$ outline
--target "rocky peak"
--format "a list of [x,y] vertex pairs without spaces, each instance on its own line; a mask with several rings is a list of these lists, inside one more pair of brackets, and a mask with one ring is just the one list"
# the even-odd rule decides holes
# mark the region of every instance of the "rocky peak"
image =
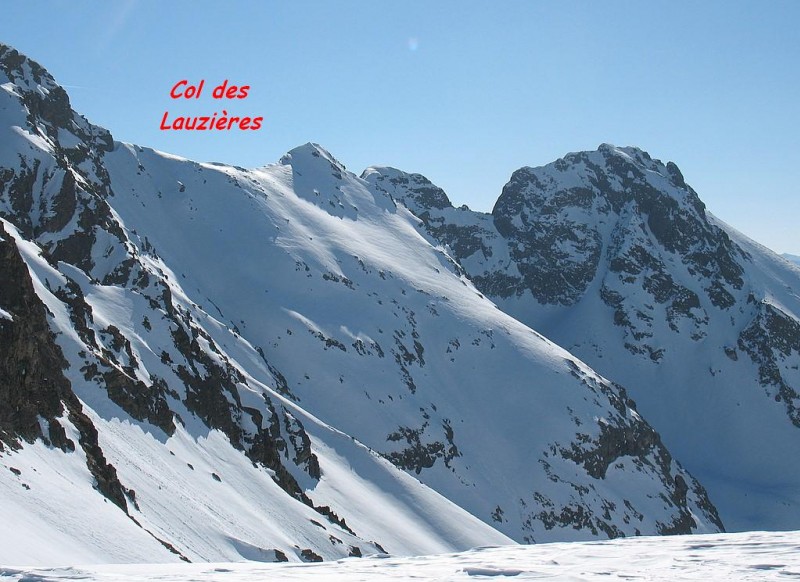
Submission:
[[571,153],[556,161],[541,167],[524,167],[516,171],[505,188],[495,207],[495,215],[506,213],[520,204],[519,196],[523,196],[533,203],[555,208],[567,205],[588,208],[596,198],[601,198],[613,212],[619,213],[624,205],[634,202],[646,207],[651,206],[657,201],[672,208],[685,205],[699,217],[704,217],[705,208],[694,191],[685,183],[682,173],[672,161],[665,164],[653,158],[645,151],[635,147],[616,147],[609,144],[601,144],[597,150]]
[[47,71],[36,62],[7,45],[0,43],[0,68],[16,86],[24,90],[32,91],[40,89],[44,92],[49,92],[61,88]]
[[[16,94],[26,109],[27,124],[33,132],[47,138],[57,150],[81,150],[84,155],[93,147],[109,152],[113,147],[113,139],[107,130],[91,124],[83,117],[72,110],[67,93],[41,65],[10,47],[0,43],[0,70],[13,86],[6,89]],[[62,132],[74,135],[72,139]]]
[[662,265],[666,254],[677,255],[690,271],[711,280],[707,289],[715,305],[723,307],[732,304],[730,290],[742,286],[740,261],[743,255],[724,232],[709,221],[704,206],[674,163],[664,164],[641,149],[603,144],[596,151],[572,153],[546,166],[535,168],[526,167],[516,171],[504,189],[493,210],[494,223],[500,234],[509,240],[511,256],[517,263],[526,287],[543,303],[570,304],[578,300],[597,273],[604,255],[608,260],[611,270],[632,268],[638,275],[646,265]]
[[110,283],[125,280],[132,267],[131,249],[121,227],[112,215],[107,200],[113,193],[103,157],[115,147],[109,131],[92,124],[72,109],[67,94],[43,67],[8,46],[0,45],[0,97],[4,105],[0,110],[0,139],[14,155],[0,154],[0,216],[13,222],[25,236],[36,240],[42,245],[50,262],[65,261],[77,266],[95,278]]

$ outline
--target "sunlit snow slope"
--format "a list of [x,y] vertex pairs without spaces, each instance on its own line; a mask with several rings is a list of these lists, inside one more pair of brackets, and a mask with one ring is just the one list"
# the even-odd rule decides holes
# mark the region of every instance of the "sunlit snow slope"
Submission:
[[0,572],[13,581],[64,582],[74,580],[95,580],[107,582],[136,582],[154,580],[169,582],[245,582],[262,579],[365,582],[383,581],[454,580],[485,580],[489,579],[595,581],[623,580],[696,581],[721,580],[732,581],[784,581],[800,577],[800,534],[796,532],[747,532],[734,534],[634,538],[597,542],[554,543],[523,546],[486,547],[459,553],[413,557],[375,557],[362,560],[347,559],[325,564],[272,564],[240,563],[144,565],[104,565],[89,567],[52,568],[4,568]]

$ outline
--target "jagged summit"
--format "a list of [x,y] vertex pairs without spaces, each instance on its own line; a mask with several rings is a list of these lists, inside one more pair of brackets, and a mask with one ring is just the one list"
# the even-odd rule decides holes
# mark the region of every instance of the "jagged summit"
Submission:
[[[637,146],[618,146],[605,142],[599,145],[596,151],[608,156],[616,156],[626,158],[645,167],[649,162],[662,163],[657,159],[653,159],[647,151]],[[567,157],[575,154],[571,153],[564,157]],[[582,153],[593,153],[591,151]]]
[[19,52],[14,48],[0,42],[0,68],[9,78],[15,84],[19,86],[24,86],[29,89],[33,89],[38,86],[45,90],[52,90],[57,88],[61,88],[47,70],[34,60]]
[[[509,206],[515,207],[522,202],[520,196],[529,199],[529,203],[557,208],[567,205],[576,205],[588,208],[599,198],[609,203],[615,212],[620,212],[625,205],[632,202],[639,204],[646,212],[654,202],[667,197],[684,206],[690,207],[700,216],[704,215],[705,207],[696,194],[686,183],[681,172],[673,162],[664,163],[651,157],[646,151],[636,147],[618,147],[608,144],[601,144],[597,150],[571,153],[549,164],[538,167],[523,167],[513,173],[496,204],[493,214],[498,215],[508,214]],[[674,207],[673,202],[666,203]]]
[[[515,171],[495,205],[495,216],[507,213],[506,205],[514,205],[521,189],[531,203],[554,208],[573,203],[586,206],[595,198],[607,199],[617,211],[627,203],[649,197],[654,199],[668,196],[682,203],[688,203],[700,214],[704,213],[705,207],[696,194],[686,183],[677,165],[672,162],[665,163],[651,157],[644,149],[633,146],[619,147],[604,142],[594,151],[572,152],[553,162],[542,166],[525,166]],[[454,206],[447,194],[423,175],[404,171],[390,166],[372,166],[363,171],[361,177],[381,190],[387,192],[414,212],[441,211]]]
[[[22,114],[15,119],[18,125],[29,130],[35,135],[41,136],[52,148],[60,150],[77,150],[85,156],[89,150],[97,148],[108,151],[113,148],[113,138],[106,129],[89,123],[85,118],[72,110],[68,94],[41,65],[9,46],[0,43],[0,72],[4,73],[11,85],[6,87],[8,97],[15,94],[24,106]],[[8,114],[13,114],[16,107],[12,105]]]
[[402,203],[421,218],[434,238],[449,246],[455,257],[473,270],[472,277],[481,290],[493,296],[508,297],[530,293],[542,304],[572,304],[580,300],[591,284],[608,269],[638,269],[645,263],[656,265],[662,261],[661,253],[676,253],[690,271],[708,278],[706,292],[717,305],[731,305],[734,291],[742,286],[740,262],[746,259],[723,230],[712,223],[695,191],[687,185],[675,163],[662,163],[640,148],[602,144],[597,150],[571,153],[545,166],[519,168],[505,186],[490,215],[452,207],[446,193],[422,176],[390,168],[370,168],[361,176]]

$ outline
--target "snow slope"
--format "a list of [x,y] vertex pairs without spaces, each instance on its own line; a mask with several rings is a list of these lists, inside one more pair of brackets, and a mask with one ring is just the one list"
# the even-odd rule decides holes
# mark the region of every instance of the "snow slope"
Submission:
[[1,58],[8,81],[3,84],[3,199],[2,246],[0,301],[7,316],[0,320],[0,393],[4,412],[0,415],[1,559],[31,563],[253,559],[301,561],[389,551],[406,554],[467,548],[480,543],[509,543],[509,539],[407,475],[364,446],[307,413],[272,388],[277,383],[260,354],[241,337],[190,302],[165,265],[153,255],[144,256],[123,231],[115,212],[103,202],[111,192],[102,157],[109,147],[105,133],[70,111],[63,91],[38,66],[6,48]]
[[361,560],[347,559],[325,564],[280,564],[235,563],[157,565],[131,565],[58,568],[2,568],[0,575],[10,580],[40,580],[44,582],[79,580],[94,580],[106,582],[135,582],[155,579],[171,582],[212,580],[222,582],[259,579],[347,581],[416,580],[478,580],[487,579],[604,581],[637,579],[678,581],[737,580],[787,580],[800,576],[800,534],[796,532],[746,532],[748,533],[663,537],[646,537],[597,542],[580,542],[479,548],[460,553],[403,558],[372,558]]

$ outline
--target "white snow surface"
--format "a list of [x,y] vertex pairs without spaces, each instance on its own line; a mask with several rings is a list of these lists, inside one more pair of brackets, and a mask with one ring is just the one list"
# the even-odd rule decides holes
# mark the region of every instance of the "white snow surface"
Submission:
[[157,565],[139,564],[52,568],[0,567],[0,579],[15,581],[63,582],[81,580],[104,582],[141,582],[155,580],[166,582],[234,582],[258,580],[313,580],[357,582],[419,580],[553,580],[576,582],[628,580],[677,581],[782,581],[800,578],[800,532],[753,532],[711,535],[631,538],[597,542],[550,543],[541,545],[484,547],[457,553],[411,557],[376,556],[362,559],[352,558],[322,564],[265,564],[253,562]]

